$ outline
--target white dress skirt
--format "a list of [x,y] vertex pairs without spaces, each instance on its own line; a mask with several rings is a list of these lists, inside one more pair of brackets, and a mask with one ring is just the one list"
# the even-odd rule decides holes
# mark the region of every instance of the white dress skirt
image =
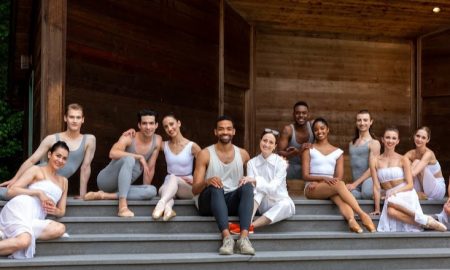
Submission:
[[[31,235],[32,239],[31,244],[25,249],[17,251],[10,256],[10,258],[19,259],[32,258],[35,253],[35,242],[45,228],[51,221],[45,219],[46,213],[42,207],[41,202],[38,197],[26,195],[18,195],[10,200],[3,208],[0,214],[0,230],[2,230],[6,238],[10,238],[15,237],[23,233],[27,233]],[[59,186],[58,186],[50,180],[43,179],[28,186],[29,189],[41,190],[45,192],[48,197],[52,199],[55,204],[58,202],[62,195],[62,191]]]

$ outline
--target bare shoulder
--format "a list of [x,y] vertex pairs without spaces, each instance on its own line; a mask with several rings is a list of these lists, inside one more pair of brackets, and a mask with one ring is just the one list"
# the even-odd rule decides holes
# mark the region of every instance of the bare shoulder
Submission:
[[248,153],[245,149],[241,148],[239,148],[242,159],[245,164],[249,159],[250,161],[250,157]]
[[162,142],[162,137],[160,135],[156,134],[153,136],[155,136],[154,138],[156,141],[155,142],[158,147],[161,148]]
[[210,154],[207,148],[203,149],[198,153],[196,160],[196,163],[199,164],[207,165],[209,162]]
[[290,136],[292,135],[292,131],[291,124],[288,124],[284,126],[281,134],[283,137],[283,135],[286,136]]
[[192,155],[194,155],[196,158],[197,156],[201,150],[201,148],[197,143],[193,142],[192,143],[191,151]]
[[40,146],[44,146],[50,148],[55,142],[56,144],[56,138],[55,134],[52,134],[48,135],[41,141]]

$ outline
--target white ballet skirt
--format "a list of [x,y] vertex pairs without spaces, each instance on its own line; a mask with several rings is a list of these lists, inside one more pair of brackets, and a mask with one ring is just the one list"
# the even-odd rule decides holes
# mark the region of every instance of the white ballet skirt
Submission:
[[[423,230],[422,226],[408,224],[396,219],[390,217],[387,212],[388,203],[399,205],[409,210],[415,214],[415,221],[420,224],[425,225],[427,222],[427,216],[423,214],[416,191],[413,189],[406,191],[399,192],[392,196],[390,196],[393,192],[400,189],[406,185],[406,183],[402,183],[386,191],[386,197],[378,224],[377,231],[382,232],[418,232]],[[378,169],[377,173],[380,183],[384,183],[392,180],[393,179],[400,179],[404,178],[403,169],[399,167],[391,167],[385,168]]]
[[[35,253],[35,244],[36,240],[50,221],[45,219],[46,213],[42,207],[41,202],[38,197],[26,195],[18,195],[11,199],[3,208],[0,214],[0,229],[5,234],[5,238],[10,238],[15,237],[23,233],[29,233],[32,238],[31,244],[25,249],[17,251],[10,256],[10,258],[19,259],[32,258]],[[41,190],[56,204],[61,197],[62,191],[60,187],[50,180],[45,179],[34,183],[28,186],[28,189]]]

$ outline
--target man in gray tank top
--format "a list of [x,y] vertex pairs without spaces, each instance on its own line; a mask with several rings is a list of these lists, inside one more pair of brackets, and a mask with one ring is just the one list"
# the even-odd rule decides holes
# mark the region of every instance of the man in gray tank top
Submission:
[[[223,245],[219,250],[219,254],[224,255],[232,255],[234,252],[244,254],[254,255],[255,251],[252,246],[248,238],[253,208],[253,186],[243,180],[244,172],[244,167],[249,159],[249,154],[244,150],[232,144],[232,139],[235,134],[232,118],[226,116],[220,116],[217,121],[214,132],[218,139],[217,143],[202,150],[197,156],[192,189],[200,215],[205,216],[214,216],[220,232],[223,238]],[[230,234],[228,220],[228,215],[238,215],[241,230],[239,238],[235,244],[233,239]]]
[[[111,148],[109,155],[112,160],[97,176],[97,184],[100,190],[99,192],[88,192],[84,198],[86,200],[119,200],[118,212],[118,216],[123,217],[133,217],[134,213],[128,209],[127,199],[134,200],[152,199],[157,193],[155,186],[151,185],[155,170],[155,165],[162,143],[162,137],[154,133],[158,127],[157,118],[157,114],[155,111],[144,109],[137,114],[139,131],[134,136],[130,136],[126,133],[122,134],[118,141]],[[143,175],[143,185],[131,185],[142,173]]]
[[82,198],[87,191],[87,186],[91,171],[91,163],[94,156],[96,145],[96,140],[94,135],[88,134],[81,134],[81,127],[84,122],[83,107],[78,104],[74,103],[67,106],[64,117],[67,127],[66,131],[49,135],[42,141],[34,153],[23,163],[14,177],[10,180],[5,182],[0,185],[0,200],[7,200],[6,195],[6,186],[8,186],[14,182],[29,168],[41,160],[45,162],[47,159],[47,154],[53,144],[59,141],[64,141],[70,148],[68,159],[64,167],[57,171],[59,174],[67,178],[71,177],[80,167],[80,196],[76,196]]
[[278,154],[288,159],[289,163],[286,179],[302,179],[301,156],[302,151],[309,148],[314,141],[314,137],[309,119],[309,108],[307,103],[303,101],[298,101],[293,107],[293,113],[294,123],[285,126],[282,131],[278,145]]

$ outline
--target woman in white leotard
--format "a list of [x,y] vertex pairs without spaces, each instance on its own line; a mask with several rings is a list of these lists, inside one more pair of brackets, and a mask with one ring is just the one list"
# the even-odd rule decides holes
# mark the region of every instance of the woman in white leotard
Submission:
[[409,232],[414,231],[421,231],[424,227],[445,232],[446,228],[442,223],[435,220],[431,217],[423,214],[417,194],[413,189],[412,175],[409,159],[395,152],[395,148],[399,141],[399,134],[398,129],[394,128],[386,129],[382,138],[382,142],[384,146],[384,151],[380,156],[371,158],[370,164],[370,168],[374,184],[374,194],[375,210],[372,214],[380,214],[380,194],[379,196],[380,186],[386,191],[386,197],[378,226],[378,231],[405,231]]
[[0,255],[10,255],[10,257],[20,259],[33,257],[35,252],[35,243],[36,239],[47,240],[54,239],[62,236],[65,231],[65,226],[61,223],[44,218],[48,214],[59,217],[65,215],[68,182],[67,178],[57,175],[57,170],[63,167],[68,157],[69,149],[65,142],[58,141],[53,145],[48,153],[48,165],[41,167],[37,166],[33,166],[25,171],[12,186],[8,187],[7,195],[12,198],[3,208],[0,214],[0,230],[4,235],[5,239],[0,241]]
[[157,204],[152,214],[153,219],[158,219],[162,216],[164,221],[168,221],[177,214],[175,212],[172,208],[174,204],[174,196],[183,199],[193,199],[192,188],[192,184],[193,160],[201,149],[197,144],[184,138],[180,130],[181,122],[172,114],[171,114],[164,117],[162,122],[164,130],[170,138],[168,141],[164,141],[162,147],[162,151],[164,151],[167,167],[168,174],[159,190],[160,199]]
[[313,123],[313,130],[315,137],[315,141],[311,148],[303,152],[302,157],[303,179],[308,182],[305,187],[305,196],[310,199],[331,199],[339,208],[342,214],[348,223],[350,230],[359,233],[363,233],[362,229],[356,221],[354,217],[354,211],[358,214],[361,219],[363,224],[369,232],[376,232],[375,227],[369,215],[362,210],[354,197],[347,188],[344,182],[342,181],[344,169],[344,164],[343,151],[328,142],[328,137],[329,131],[328,124],[324,118],[317,118]]
[[414,137],[414,141],[416,148],[409,151],[404,155],[413,163],[411,164],[414,188],[418,194],[420,199],[436,200],[440,200],[444,198],[446,191],[445,181],[444,180],[440,165],[433,151],[428,148],[427,144],[430,140],[431,136],[431,132],[429,128],[424,126],[416,130]]

